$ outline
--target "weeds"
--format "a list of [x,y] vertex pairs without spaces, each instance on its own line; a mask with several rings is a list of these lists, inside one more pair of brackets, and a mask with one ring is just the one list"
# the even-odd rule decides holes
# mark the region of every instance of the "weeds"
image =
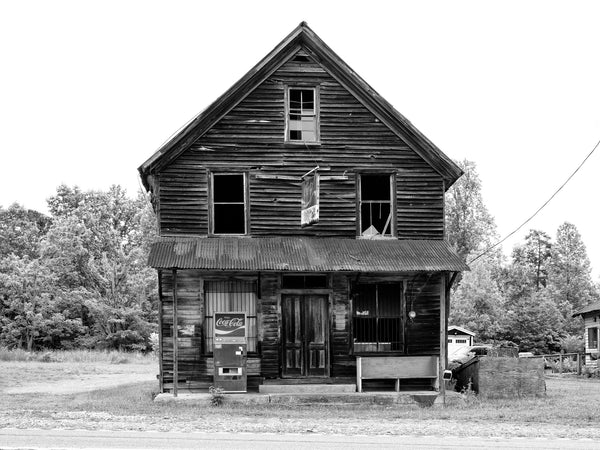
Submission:
[[109,351],[91,350],[60,350],[37,352],[28,352],[22,349],[8,349],[0,346],[0,361],[25,362],[45,362],[50,363],[54,362],[63,363],[98,363],[121,364],[134,364],[155,363],[155,356],[151,354],[144,354],[137,352],[121,352],[114,350]]
[[479,403],[479,398],[476,392],[473,389],[472,382],[469,378],[468,384],[460,392],[461,396],[464,401],[466,406],[471,406],[475,404]]
[[219,387],[210,386],[209,389],[209,393],[211,397],[210,402],[211,406],[218,407],[222,406],[224,400],[224,396],[223,389]]

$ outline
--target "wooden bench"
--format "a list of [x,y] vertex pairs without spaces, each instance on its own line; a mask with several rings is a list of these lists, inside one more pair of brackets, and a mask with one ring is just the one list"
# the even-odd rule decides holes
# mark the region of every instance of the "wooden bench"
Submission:
[[439,385],[439,364],[438,356],[409,356],[391,357],[378,356],[356,357],[357,379],[357,388],[358,392],[362,392],[362,380],[369,379],[396,379],[395,390],[400,391],[400,379],[431,379],[435,388],[438,389]]

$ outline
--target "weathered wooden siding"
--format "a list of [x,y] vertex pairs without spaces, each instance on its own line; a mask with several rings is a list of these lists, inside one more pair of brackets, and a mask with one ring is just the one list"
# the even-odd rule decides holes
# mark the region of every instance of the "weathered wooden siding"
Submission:
[[407,311],[414,310],[417,316],[412,320],[408,320],[405,330],[406,342],[406,354],[410,355],[431,354],[439,354],[440,350],[440,295],[443,278],[441,275],[434,275],[424,274],[409,280],[406,295],[406,307]]
[[[356,174],[365,169],[396,173],[397,233],[399,238],[443,239],[443,179],[433,169],[382,123],[350,93],[316,63],[297,63],[290,60],[245,98],[192,146],[159,174],[160,227],[162,235],[183,234],[207,235],[208,231],[208,171],[215,169],[241,170],[249,172],[250,210],[250,234],[255,235],[308,235],[352,237],[356,235]],[[286,84],[318,85],[320,93],[320,145],[284,144],[284,92]],[[322,176],[348,176],[348,180],[321,180],[321,218],[318,224],[302,229],[299,223],[301,190],[299,181],[263,178],[278,175],[299,177],[319,164]]]
[[277,275],[261,275],[261,292],[260,307],[261,316],[259,320],[259,337],[261,353],[262,376],[266,378],[277,378],[280,374],[280,340],[281,318],[279,302],[280,277]]
[[331,377],[350,377],[355,375],[355,358],[350,354],[351,342],[351,328],[350,326],[352,315],[349,287],[350,283],[347,275],[336,274],[332,274],[332,299],[330,323],[331,345]]

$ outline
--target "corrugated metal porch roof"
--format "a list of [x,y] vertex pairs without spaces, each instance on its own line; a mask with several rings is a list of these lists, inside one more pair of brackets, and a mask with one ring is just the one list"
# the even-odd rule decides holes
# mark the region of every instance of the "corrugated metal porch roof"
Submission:
[[328,272],[338,271],[355,272],[385,272],[450,271],[455,272],[469,270],[468,266],[451,250],[446,242],[441,240],[377,240],[330,238],[290,237],[246,238],[231,237],[203,238],[165,237],[158,240],[152,246],[149,258],[149,265],[155,268],[199,269],[210,270],[253,271]]

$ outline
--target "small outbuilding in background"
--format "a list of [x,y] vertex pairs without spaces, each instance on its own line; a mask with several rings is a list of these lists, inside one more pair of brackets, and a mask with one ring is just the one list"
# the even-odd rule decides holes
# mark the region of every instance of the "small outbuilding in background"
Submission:
[[456,325],[448,326],[448,355],[453,354],[456,350],[460,348],[474,345],[474,339],[475,333],[464,328]]
[[580,316],[584,319],[584,325],[585,329],[584,333],[585,353],[585,364],[589,367],[593,366],[597,367],[597,362],[600,344],[600,301],[593,303],[578,310],[573,313],[573,317]]

